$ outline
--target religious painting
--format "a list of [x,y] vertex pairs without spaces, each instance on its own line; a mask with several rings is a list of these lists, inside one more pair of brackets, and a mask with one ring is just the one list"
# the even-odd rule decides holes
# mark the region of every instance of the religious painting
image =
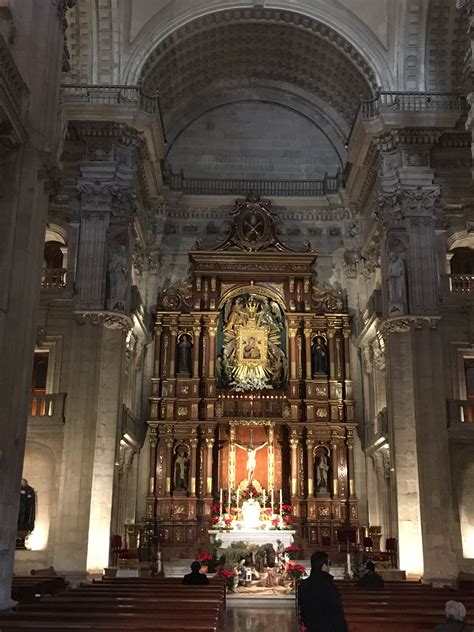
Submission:
[[256,366],[266,364],[267,354],[267,330],[263,328],[241,328],[238,340],[238,360],[240,364],[253,367]]
[[220,322],[217,338],[217,358],[216,362],[218,387],[241,391],[253,391],[283,388],[287,379],[286,334],[284,313],[281,307],[271,294],[262,288],[256,288],[255,293],[247,293],[231,297],[225,303],[221,311]]

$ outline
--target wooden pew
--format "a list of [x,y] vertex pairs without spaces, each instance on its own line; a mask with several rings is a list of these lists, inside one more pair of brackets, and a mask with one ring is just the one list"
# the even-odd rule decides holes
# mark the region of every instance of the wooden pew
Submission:
[[101,582],[82,586],[51,598],[45,598],[33,604],[21,604],[19,611],[0,614],[0,630],[4,632],[20,629],[29,631],[46,629],[55,630],[199,630],[207,632],[217,632],[223,629],[225,586],[224,582],[218,581],[208,586],[185,586],[180,582],[163,582],[153,578],[144,582],[136,581],[130,581],[107,584]]

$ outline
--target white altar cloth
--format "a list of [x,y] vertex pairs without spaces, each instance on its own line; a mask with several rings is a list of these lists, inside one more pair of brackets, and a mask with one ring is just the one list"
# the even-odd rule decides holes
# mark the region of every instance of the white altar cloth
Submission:
[[295,530],[232,530],[228,531],[208,530],[212,542],[219,539],[221,542],[220,548],[225,549],[229,547],[235,542],[243,542],[247,544],[263,545],[271,542],[276,552],[277,548],[277,539],[282,542],[285,548],[293,544],[294,538]]

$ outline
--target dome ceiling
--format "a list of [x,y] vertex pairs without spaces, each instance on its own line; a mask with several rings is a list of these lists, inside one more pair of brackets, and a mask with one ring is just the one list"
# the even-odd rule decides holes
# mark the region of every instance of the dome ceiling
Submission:
[[213,91],[218,92],[232,85],[239,86],[257,85],[261,82],[280,82],[288,91],[288,85],[318,97],[350,125],[357,110],[360,96],[369,97],[375,89],[374,73],[364,59],[345,39],[325,25],[300,15],[285,11],[267,10],[236,10],[207,15],[174,32],[160,43],[145,63],[142,71],[141,84],[147,93],[159,90],[165,116],[188,100]]

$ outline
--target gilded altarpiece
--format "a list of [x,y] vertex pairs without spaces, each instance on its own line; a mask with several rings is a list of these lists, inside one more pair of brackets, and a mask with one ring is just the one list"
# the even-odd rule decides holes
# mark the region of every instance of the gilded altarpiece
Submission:
[[294,251],[278,238],[273,211],[268,203],[250,195],[235,205],[229,237],[212,251],[197,246],[190,253],[192,271],[188,279],[167,289],[159,296],[155,330],[155,350],[150,419],[150,468],[146,518],[157,521],[164,556],[195,549],[206,540],[211,520],[211,506],[239,495],[251,481],[270,503],[292,504],[299,545],[335,543],[337,527],[358,524],[358,512],[354,477],[353,438],[356,429],[349,352],[349,316],[337,291],[311,283],[317,255],[305,244],[301,251]]

